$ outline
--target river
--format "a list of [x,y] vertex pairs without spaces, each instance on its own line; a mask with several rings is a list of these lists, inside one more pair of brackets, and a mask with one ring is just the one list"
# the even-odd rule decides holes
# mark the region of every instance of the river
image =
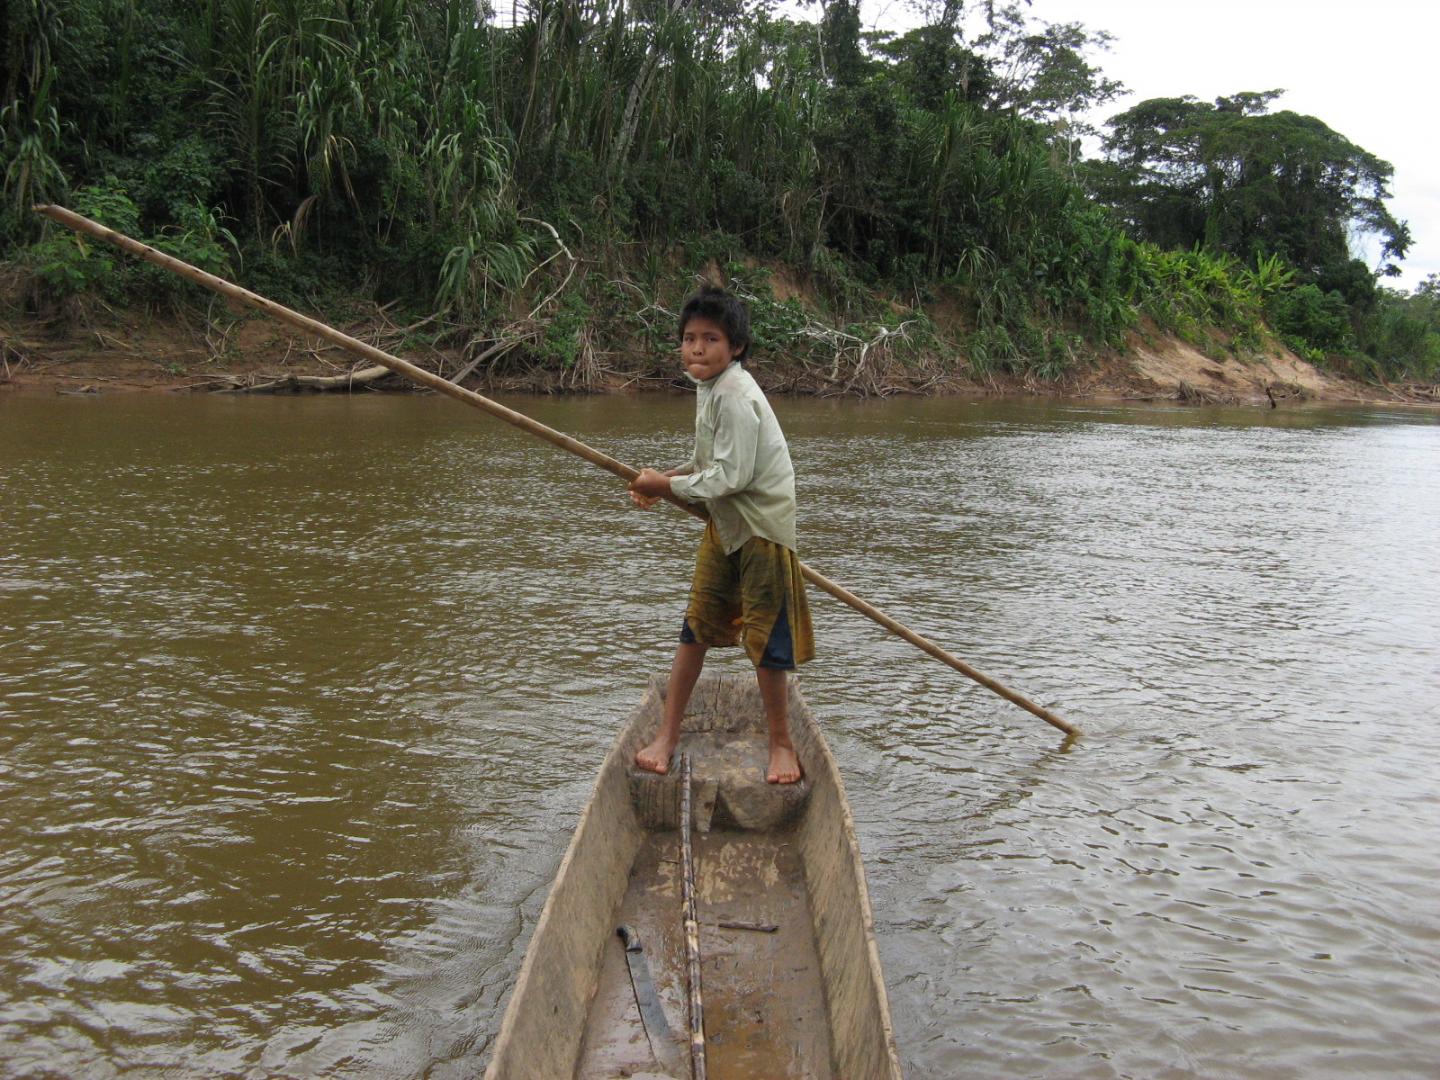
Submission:
[[[546,891],[605,749],[651,673],[668,666],[698,529],[673,509],[634,510],[613,478],[451,402],[423,396],[348,398],[0,397],[0,1070],[9,1076],[473,1077],[483,1063]],[[818,569],[1084,729],[1075,743],[819,594],[812,600],[820,653],[802,683],[840,762],[858,824],[902,1059],[910,1077],[1433,1077],[1440,1053],[1440,423],[1435,415],[1355,409],[1237,410],[952,400],[840,402],[779,400],[800,479],[802,556]],[[674,464],[686,455],[694,406],[681,398],[515,399],[509,403],[633,463]]]

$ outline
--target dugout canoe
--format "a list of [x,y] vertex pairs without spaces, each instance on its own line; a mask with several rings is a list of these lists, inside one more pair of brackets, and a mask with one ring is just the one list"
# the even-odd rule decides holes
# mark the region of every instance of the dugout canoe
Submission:
[[[702,677],[685,716],[678,753],[690,756],[692,841],[705,1037],[705,1073],[712,1080],[787,1078],[899,1079],[901,1073],[873,929],[873,918],[851,814],[834,758],[792,678],[790,696],[791,730],[806,778],[798,785],[767,785],[765,720],[753,676]],[[609,752],[550,891],[517,978],[485,1076],[489,1080],[689,1077],[690,1073],[687,963],[679,843],[680,769],[661,777],[634,768],[634,754],[653,737],[661,718],[666,681],[654,678]],[[644,962],[638,969],[618,931],[621,926],[642,945]]]

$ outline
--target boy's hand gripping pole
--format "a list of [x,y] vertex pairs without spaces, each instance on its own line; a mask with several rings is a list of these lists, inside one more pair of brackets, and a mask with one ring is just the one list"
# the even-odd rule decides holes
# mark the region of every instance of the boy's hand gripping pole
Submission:
[[[72,230],[101,239],[140,258],[327,341],[404,376],[417,383],[476,408],[587,461],[628,482],[638,476],[638,470],[532,418],[309,317],[108,228],[67,209],[53,205],[37,205],[34,211]],[[1080,731],[1059,716],[982,673],[802,563],[803,576],[812,584],[974,681],[1073,737]],[[707,517],[703,509],[668,493],[663,498],[700,519]]]

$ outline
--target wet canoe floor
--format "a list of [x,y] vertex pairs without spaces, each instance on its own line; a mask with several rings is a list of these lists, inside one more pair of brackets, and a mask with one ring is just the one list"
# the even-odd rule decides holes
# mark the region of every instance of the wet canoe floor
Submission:
[[[722,829],[693,834],[708,1075],[714,1078],[826,1078],[832,1075],[826,1006],[802,864],[792,840],[793,827],[762,831]],[[676,1057],[684,1062],[688,1054],[682,881],[678,831],[648,832],[632,869],[628,889],[614,920],[638,930],[657,993],[673,1033]],[[657,1062],[640,1017],[621,939],[614,934],[607,946],[576,1075],[585,1079],[667,1075]],[[766,760],[763,736],[747,754],[759,776]],[[779,926],[774,933],[718,927],[730,921]],[[696,755],[697,785],[705,779],[707,755]]]

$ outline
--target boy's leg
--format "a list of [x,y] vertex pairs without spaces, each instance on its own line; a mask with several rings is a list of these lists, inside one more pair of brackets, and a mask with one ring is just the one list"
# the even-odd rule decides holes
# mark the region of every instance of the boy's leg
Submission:
[[667,774],[670,759],[679,740],[682,719],[692,692],[701,672],[708,647],[697,642],[682,641],[677,648],[668,680],[662,723],[655,739],[636,754],[636,763],[640,768],[660,774]]
[[788,725],[788,683],[786,670],[760,666],[756,666],[756,674],[769,728],[769,760],[766,779],[771,783],[787,784],[798,782],[802,776],[800,764],[790,737]]
[[668,682],[662,722],[655,739],[635,755],[637,767],[662,774],[668,772],[669,761],[679,740],[683,714],[702,669],[708,646],[734,643],[726,640],[723,628],[730,627],[738,609],[733,595],[737,590],[737,568],[721,548],[713,521],[707,526],[698,551],[686,615]]
[[808,608],[804,604],[803,583],[797,590],[794,553],[772,541],[755,536],[741,550],[741,588],[746,650],[756,667],[757,680],[769,727],[769,759],[766,776],[767,782],[786,784],[798,782],[804,775],[790,736],[788,721],[788,671],[793,670],[797,660],[809,660],[812,650],[797,649],[788,612],[796,607],[804,617],[803,628],[808,629]]

